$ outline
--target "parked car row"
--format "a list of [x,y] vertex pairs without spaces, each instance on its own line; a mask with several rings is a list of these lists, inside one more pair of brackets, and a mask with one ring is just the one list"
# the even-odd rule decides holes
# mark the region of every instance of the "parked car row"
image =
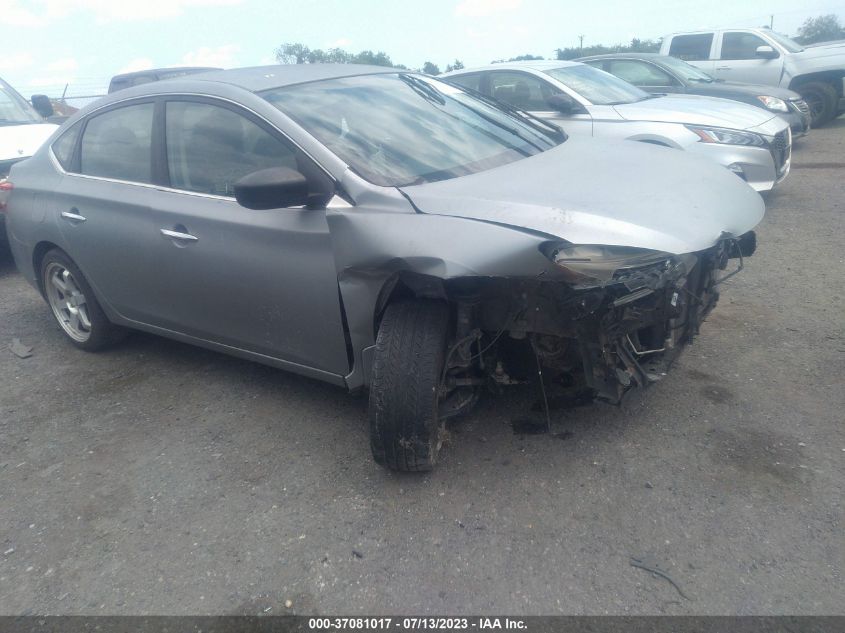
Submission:
[[[656,98],[588,65],[559,64],[477,71],[479,92],[426,75],[391,68],[344,65],[277,66],[197,74],[116,91],[72,116],[30,159],[13,165],[7,213],[10,243],[17,267],[45,299],[66,339],[83,350],[95,351],[117,342],[128,329],[139,329],[279,367],[353,390],[369,388],[370,443],[375,461],[397,470],[429,470],[438,460],[446,419],[470,410],[483,391],[536,381],[544,401],[562,392],[617,403],[629,389],[658,382],[718,301],[721,281],[738,271],[757,246],[753,229],[765,214],[761,196],[723,165],[719,149],[734,142],[750,183],[764,189],[788,170],[789,127],[762,109],[732,103],[716,114],[690,96]],[[612,116],[620,129],[646,119],[686,152],[623,140],[602,121]],[[523,113],[519,77],[537,78],[526,98],[549,98],[557,109],[546,117]],[[778,135],[786,139],[785,153],[774,157],[771,146]],[[569,108],[563,129],[554,122]],[[726,132],[725,121],[742,121]]]
[[560,61],[530,61],[498,64],[446,73],[443,78],[515,108],[563,127],[571,135],[633,140],[696,153],[714,160],[740,177],[757,191],[768,191],[788,175],[791,162],[792,136],[788,122],[770,110],[747,105],[736,101],[688,94],[652,94],[588,64]]

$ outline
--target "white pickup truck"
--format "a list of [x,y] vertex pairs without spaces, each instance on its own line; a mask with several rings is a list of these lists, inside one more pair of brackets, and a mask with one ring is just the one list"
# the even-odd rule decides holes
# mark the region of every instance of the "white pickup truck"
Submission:
[[811,109],[813,127],[820,126],[845,110],[845,41],[817,45],[805,48],[790,39],[767,28],[749,28],[745,29],[723,29],[669,34],[663,38],[660,53],[681,59],[700,68],[719,80],[780,86],[800,93]]

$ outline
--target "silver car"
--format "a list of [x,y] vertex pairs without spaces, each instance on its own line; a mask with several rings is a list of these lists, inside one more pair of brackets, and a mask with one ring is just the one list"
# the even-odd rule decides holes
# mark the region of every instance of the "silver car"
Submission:
[[571,135],[635,140],[684,150],[708,157],[732,171],[745,180],[757,191],[767,191],[786,178],[790,170],[792,139],[788,123],[774,113],[725,99],[692,95],[657,95],[646,92],[610,74],[581,63],[561,61],[532,61],[500,64],[443,74],[442,78],[482,93],[515,108],[561,125]]
[[18,268],[44,298],[69,342],[91,352],[118,341],[128,329],[138,329],[261,362],[353,390],[369,387],[371,444],[375,461],[398,470],[430,470],[438,457],[445,419],[469,410],[484,390],[541,379],[543,402],[564,390],[616,403],[628,389],[657,381],[716,304],[721,281],[755,250],[754,228],[765,212],[760,195],[711,161],[646,145],[569,139],[559,129],[506,112],[460,89],[426,76],[382,67],[301,65],[223,71],[130,88],[99,101],[70,119],[33,158],[14,166],[8,213],[10,241]]

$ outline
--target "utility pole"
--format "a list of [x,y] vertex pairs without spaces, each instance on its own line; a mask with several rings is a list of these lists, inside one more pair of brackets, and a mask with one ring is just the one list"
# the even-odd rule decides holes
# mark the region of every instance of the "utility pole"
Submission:
[[773,15],[770,15],[770,29],[773,29]]
[[579,50],[583,51],[583,43],[584,35],[579,35]]

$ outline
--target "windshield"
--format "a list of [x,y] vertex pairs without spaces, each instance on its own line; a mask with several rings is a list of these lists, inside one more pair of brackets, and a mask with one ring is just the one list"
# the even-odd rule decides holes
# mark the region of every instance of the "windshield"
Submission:
[[0,125],[5,125],[40,122],[41,118],[31,107],[12,87],[0,79]]
[[557,138],[543,133],[519,118],[470,95],[459,88],[432,78],[408,73],[391,73],[350,77],[293,85],[264,92],[260,95],[302,126],[366,180],[381,186],[402,186],[448,179],[485,170],[543,152],[560,143],[564,137]]
[[662,64],[676,74],[689,80],[694,81],[698,81],[708,83],[715,81],[713,77],[700,69],[684,61],[674,57],[666,56],[658,58]]
[[650,98],[650,94],[608,73],[583,64],[564,67],[544,71],[574,91],[594,105],[614,105],[639,101]]
[[774,40],[789,52],[794,53],[801,52],[805,50],[802,46],[787,36],[771,31],[767,31],[766,35]]

